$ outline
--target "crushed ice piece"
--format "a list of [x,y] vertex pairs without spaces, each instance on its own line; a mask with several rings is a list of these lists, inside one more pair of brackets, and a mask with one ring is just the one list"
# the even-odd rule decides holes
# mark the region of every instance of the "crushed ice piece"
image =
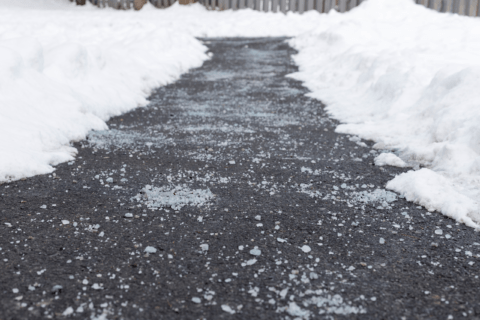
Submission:
[[128,218],[132,218],[133,216],[133,214],[131,213],[126,213],[125,212],[124,217]]
[[436,229],[435,232],[435,234],[440,235],[444,234],[442,233],[444,232],[440,229]]
[[221,305],[222,310],[230,314],[235,314],[235,310],[233,310],[230,306],[226,305]]
[[207,244],[201,244],[200,246],[203,252],[204,251],[208,251],[209,249],[209,245]]
[[151,246],[147,246],[144,250],[144,252],[149,253],[156,253],[157,251],[157,249],[156,248]]
[[236,163],[235,160],[230,160],[229,163],[230,164],[232,165]]
[[74,311],[72,307],[68,307],[63,311],[62,315],[64,316],[68,316],[72,314],[73,314]]
[[45,209],[48,207],[45,205],[40,206],[41,209]]
[[51,290],[52,293],[59,293],[63,288],[63,286],[59,285],[54,285]]
[[254,256],[260,256],[261,254],[261,250],[258,249],[258,247],[255,247],[255,248],[249,251],[250,254]]
[[284,243],[288,241],[286,239],[278,238],[277,237],[277,241],[281,243]]
[[203,216],[199,216],[197,219],[198,222],[203,222]]
[[204,190],[200,189],[191,190],[185,183],[184,185],[155,187],[149,189],[145,187],[141,193],[132,198],[147,205],[148,208],[166,208],[170,207],[174,210],[178,210],[187,205],[192,205],[199,206],[204,204],[210,199],[214,198],[214,194],[208,188]]
[[355,270],[355,267],[351,266],[347,269],[347,271],[351,271]]
[[94,283],[92,286],[92,289],[96,290],[100,290],[103,289],[103,285],[101,284],[99,285],[98,283]]
[[17,288],[13,288],[12,291],[15,295],[16,294],[19,292],[19,289]]
[[192,299],[192,303],[193,302],[197,304],[201,303],[201,299],[198,297],[192,297],[191,301]]
[[69,220],[62,220],[62,222],[61,220],[62,224],[66,225],[70,223]]
[[384,238],[380,238],[379,241],[380,244],[384,244],[385,243],[385,239]]
[[247,261],[246,260],[246,265],[252,265],[256,263],[258,261],[255,259],[251,259]]
[[299,248],[305,253],[309,253],[311,250],[310,246],[306,245],[303,246]]
[[255,220],[261,221],[261,215],[257,215],[256,217],[255,215]]

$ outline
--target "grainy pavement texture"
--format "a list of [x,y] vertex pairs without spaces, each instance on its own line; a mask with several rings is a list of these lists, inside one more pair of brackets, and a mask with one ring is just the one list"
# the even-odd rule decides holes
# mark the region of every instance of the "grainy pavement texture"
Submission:
[[110,131],[91,133],[87,140],[75,143],[79,151],[75,161],[58,165],[54,173],[0,185],[0,319],[380,319],[451,319],[480,317],[478,268],[479,240],[475,231],[435,212],[431,213],[384,189],[385,182],[406,169],[373,166],[373,160],[379,151],[371,148],[372,143],[334,132],[337,123],[328,117],[321,102],[305,96],[308,92],[301,83],[285,76],[297,70],[291,58],[295,53],[282,38],[256,39],[202,39],[212,52],[212,59],[172,84],[152,92],[149,105],[109,120]]

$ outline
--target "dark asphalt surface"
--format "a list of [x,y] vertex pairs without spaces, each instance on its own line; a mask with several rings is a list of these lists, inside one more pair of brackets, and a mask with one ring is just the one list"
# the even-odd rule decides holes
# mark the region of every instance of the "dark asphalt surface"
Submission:
[[184,75],[179,81],[152,92],[150,105],[109,120],[110,131],[92,133],[87,140],[75,144],[79,151],[76,161],[59,165],[55,173],[0,185],[0,267],[0,319],[403,319],[451,319],[480,317],[478,266],[480,239],[474,230],[436,213],[431,213],[384,190],[385,182],[405,169],[376,167],[371,164],[378,152],[370,147],[372,143],[334,133],[336,122],[328,118],[321,102],[305,97],[306,90],[300,83],[285,76],[297,70],[291,59],[293,52],[282,38],[271,39],[210,39],[205,41],[213,54],[212,60]]

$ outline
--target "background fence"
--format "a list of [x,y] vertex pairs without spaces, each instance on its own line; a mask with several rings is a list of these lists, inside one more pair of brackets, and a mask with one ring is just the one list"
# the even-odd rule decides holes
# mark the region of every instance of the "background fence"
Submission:
[[[285,13],[289,11],[301,13],[310,10],[314,10],[324,13],[334,9],[340,12],[345,12],[361,4],[364,0],[199,0],[199,2],[209,9],[214,10],[226,10],[231,9],[235,10],[240,9],[250,8],[254,10],[269,12],[281,12]],[[474,16],[479,16],[480,0],[416,0],[415,2],[437,11],[444,12],[457,13],[461,15]],[[133,0],[89,0],[100,7],[113,7],[119,9],[128,9],[132,8]],[[170,6],[177,0],[148,0],[155,6],[159,8],[165,8]],[[193,2],[195,0],[179,0],[183,3]]]
[[[315,10],[323,13],[335,9],[340,12],[345,12],[361,4],[364,0],[200,0],[201,3],[210,9],[217,10],[238,9],[249,8],[261,11],[281,12],[285,13],[289,11],[301,13],[310,10]],[[415,2],[437,11],[442,12],[458,13],[462,15],[475,16],[479,16],[479,6],[480,0],[416,0]]]

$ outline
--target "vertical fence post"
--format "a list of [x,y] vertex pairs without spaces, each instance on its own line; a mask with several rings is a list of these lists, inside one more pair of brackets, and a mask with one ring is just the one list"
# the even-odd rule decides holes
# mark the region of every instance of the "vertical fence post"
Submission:
[[325,0],[324,5],[324,12],[327,13],[334,7],[334,3],[332,2],[335,0]]
[[477,16],[478,8],[479,1],[477,0],[470,0],[469,11],[469,16],[473,16],[473,17]]
[[254,9],[254,0],[247,0],[247,7],[251,9]]
[[245,7],[245,0],[239,0],[239,3],[238,8],[240,9],[244,9]]
[[314,0],[307,0],[307,3],[306,10],[309,11],[314,9]]
[[261,0],[255,0],[255,5],[254,10],[258,10],[259,11],[261,10],[260,5],[261,7]]
[[268,12],[269,10],[269,6],[270,0],[263,0],[263,10],[264,12]]
[[274,13],[278,12],[278,10],[279,0],[272,0],[272,12],[276,12]]
[[305,0],[298,0],[298,11],[299,13],[303,13],[305,10]]
[[323,8],[324,10],[324,0],[316,0],[315,7],[315,11],[316,9],[319,13],[323,13],[324,12]]
[[286,10],[293,12],[297,12],[296,3],[297,0],[288,0],[288,9]]
[[347,8],[347,0],[339,0],[339,12],[343,13],[346,12]]
[[282,13],[286,13],[287,11],[287,0],[280,0],[280,10]]

